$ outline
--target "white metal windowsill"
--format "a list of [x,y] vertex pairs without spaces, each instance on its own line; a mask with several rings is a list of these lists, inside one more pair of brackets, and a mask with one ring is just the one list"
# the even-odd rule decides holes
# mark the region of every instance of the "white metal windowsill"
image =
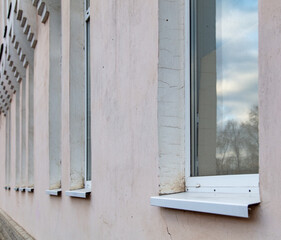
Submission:
[[51,190],[49,189],[45,191],[46,193],[47,194],[53,196],[60,196],[62,191],[61,189],[53,189]]
[[87,198],[91,193],[91,189],[89,189],[83,188],[85,189],[70,190],[65,192],[66,195],[72,197],[83,198]]
[[32,187],[28,187],[24,189],[27,191],[25,192],[33,193],[34,192],[34,188]]
[[206,192],[185,192],[181,193],[151,197],[150,201],[152,206],[155,206],[169,208],[184,210],[200,212],[217,214],[224,215],[247,218],[249,217],[249,205],[255,205],[260,203],[260,198],[259,193],[228,193]]

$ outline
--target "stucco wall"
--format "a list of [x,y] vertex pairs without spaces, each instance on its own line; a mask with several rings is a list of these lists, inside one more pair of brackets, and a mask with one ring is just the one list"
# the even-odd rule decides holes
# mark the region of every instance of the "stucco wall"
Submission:
[[[48,80],[49,54],[48,43],[49,31],[48,24],[40,24],[38,31],[38,44],[35,51],[34,102],[34,177],[35,193],[23,193],[4,190],[5,178],[4,170],[5,142],[5,118],[0,118],[0,150],[1,154],[0,169],[0,207],[37,239],[79,239],[130,240],[152,240],[221,239],[281,239],[280,221],[281,217],[281,191],[279,186],[281,166],[281,150],[280,145],[281,113],[280,109],[281,95],[280,63],[281,59],[281,34],[280,30],[281,20],[281,2],[277,0],[260,0],[259,13],[260,27],[259,95],[260,111],[260,186],[262,203],[253,209],[250,219],[245,219],[164,209],[150,206],[149,197],[158,194],[158,143],[157,120],[158,58],[158,2],[149,0],[91,1],[91,35],[92,107],[92,191],[91,198],[86,200],[67,197],[64,192],[70,188],[69,121],[69,67],[68,63],[69,55],[69,20],[69,0],[62,0],[63,45],[62,70],[62,187],[63,193],[61,197],[49,197],[44,191],[49,188],[48,121]],[[11,185],[15,186],[15,154],[11,156],[12,171]],[[13,116],[15,109],[15,99],[11,107]],[[13,137],[16,129],[12,129]]]

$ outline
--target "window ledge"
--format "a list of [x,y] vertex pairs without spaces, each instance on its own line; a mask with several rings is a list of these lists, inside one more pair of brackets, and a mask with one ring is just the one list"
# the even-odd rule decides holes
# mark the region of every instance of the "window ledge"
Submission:
[[183,193],[174,194],[152,197],[151,197],[150,201],[152,206],[156,206],[161,207],[177,209],[216,214],[247,218],[249,217],[249,206],[261,203],[259,193],[223,193],[205,192],[197,193],[185,192]]
[[25,191],[28,192],[33,193],[34,192],[34,188],[32,187],[28,188],[25,188]]
[[82,189],[67,191],[65,192],[67,196],[81,198],[86,198],[90,195],[91,191],[91,189],[88,189],[84,188],[86,189]]
[[53,190],[48,189],[47,191],[46,189],[46,194],[53,196],[60,196],[62,191],[61,189],[51,189]]

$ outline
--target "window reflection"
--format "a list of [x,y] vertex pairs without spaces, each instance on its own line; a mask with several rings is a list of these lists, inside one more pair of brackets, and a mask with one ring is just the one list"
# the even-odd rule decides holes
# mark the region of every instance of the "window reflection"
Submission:
[[90,0],[86,0],[86,9],[87,11],[90,6]]
[[193,37],[192,42],[193,56],[194,66],[192,76],[194,80],[193,88],[195,93],[193,93],[194,102],[193,137],[194,152],[193,175],[202,176],[215,175],[257,173],[258,169],[258,0],[198,0],[193,2],[193,17],[192,29]]

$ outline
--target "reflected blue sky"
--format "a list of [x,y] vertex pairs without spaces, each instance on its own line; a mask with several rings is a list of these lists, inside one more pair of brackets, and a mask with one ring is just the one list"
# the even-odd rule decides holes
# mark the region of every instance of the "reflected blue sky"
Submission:
[[217,63],[216,67],[217,77],[217,125],[224,125],[228,120],[234,120],[242,122],[247,120],[249,111],[253,105],[257,105],[258,101],[258,17],[258,0],[216,0],[216,53]]

